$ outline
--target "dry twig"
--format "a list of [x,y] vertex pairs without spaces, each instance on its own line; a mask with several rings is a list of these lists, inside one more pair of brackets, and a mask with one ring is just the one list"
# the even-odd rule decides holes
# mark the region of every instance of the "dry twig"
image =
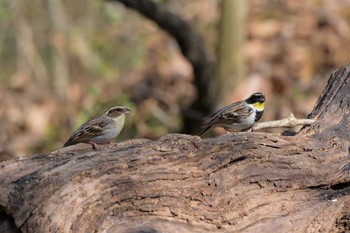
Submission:
[[273,121],[264,122],[258,123],[252,127],[252,131],[254,131],[267,128],[281,128],[285,127],[290,128],[301,125],[310,125],[314,123],[315,121],[315,119],[297,119],[291,112],[290,114],[287,118],[279,120]]

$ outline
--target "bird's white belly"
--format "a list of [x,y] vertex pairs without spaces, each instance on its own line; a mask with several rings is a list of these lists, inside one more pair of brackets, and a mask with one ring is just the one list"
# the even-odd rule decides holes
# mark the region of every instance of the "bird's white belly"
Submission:
[[226,130],[233,131],[238,131],[236,132],[250,128],[254,123],[255,121],[255,114],[256,116],[255,110],[249,117],[244,120],[243,120],[238,123],[234,123],[229,125],[225,125],[224,127]]
[[110,141],[117,136],[117,132],[112,130],[107,130],[109,131],[105,131],[102,135],[97,136],[92,139],[92,141],[98,143],[102,143]]
[[[118,136],[122,129],[124,124],[124,121],[120,122],[116,121],[114,127],[112,127],[109,129],[105,129],[102,134],[97,136],[90,140],[97,143],[102,143],[109,142],[117,136]],[[122,118],[121,120],[123,120]]]

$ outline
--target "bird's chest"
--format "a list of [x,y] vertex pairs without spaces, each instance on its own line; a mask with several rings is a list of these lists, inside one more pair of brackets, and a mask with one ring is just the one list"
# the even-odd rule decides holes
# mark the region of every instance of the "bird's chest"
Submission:
[[98,142],[96,143],[101,143],[112,140],[114,138],[120,133],[123,127],[124,122],[123,119],[120,121],[114,121],[107,125],[103,128],[103,133],[102,133],[94,138],[93,141]]
[[259,121],[262,116],[264,111],[256,111],[255,118],[255,122]]
[[253,125],[255,121],[256,113],[254,110],[250,115],[244,118],[240,119],[240,121],[232,123],[232,124],[225,125],[224,128],[229,131],[241,131],[249,128]]
[[239,128],[239,130],[243,130],[244,129],[249,128],[254,124],[256,116],[256,112],[254,110],[249,116],[244,119],[242,119],[240,123],[235,126]]
[[245,122],[246,123],[249,125],[253,124],[255,122],[256,116],[256,111],[252,111],[252,112],[247,118]]

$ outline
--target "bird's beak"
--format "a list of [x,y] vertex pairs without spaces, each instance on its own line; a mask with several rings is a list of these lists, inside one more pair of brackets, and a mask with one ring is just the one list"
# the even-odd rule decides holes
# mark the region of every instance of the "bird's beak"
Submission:
[[130,114],[131,112],[131,110],[127,108],[124,109],[124,114]]
[[262,96],[261,98],[261,102],[265,102],[266,100],[265,96]]

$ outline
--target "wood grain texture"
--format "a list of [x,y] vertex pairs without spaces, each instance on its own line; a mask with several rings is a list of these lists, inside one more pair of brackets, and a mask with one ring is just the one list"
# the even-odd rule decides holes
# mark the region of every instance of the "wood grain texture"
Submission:
[[177,134],[166,135],[156,141],[135,139],[103,147],[94,152],[89,145],[78,145],[61,149],[55,152],[25,157],[0,163],[0,227],[6,223],[23,232],[190,232],[278,232],[344,232],[350,228],[350,189],[349,129],[350,99],[350,65],[345,65],[333,74],[310,116],[317,119],[314,124],[301,130],[296,136],[284,136],[267,133],[249,132],[230,134],[203,140],[196,136]]

